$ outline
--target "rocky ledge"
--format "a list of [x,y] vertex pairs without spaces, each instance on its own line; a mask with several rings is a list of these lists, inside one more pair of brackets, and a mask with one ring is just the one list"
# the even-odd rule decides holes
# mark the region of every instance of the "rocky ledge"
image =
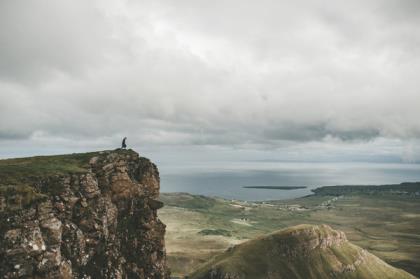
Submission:
[[[164,241],[165,225],[157,218],[157,210],[164,204],[157,200],[159,193],[159,175],[157,167],[147,159],[130,150],[116,150],[93,153],[83,156],[78,154],[37,158],[33,166],[37,171],[31,174],[30,161],[24,159],[6,160],[2,162],[6,175],[0,176],[0,278],[169,278],[169,271],[167,267]],[[66,164],[66,168],[60,168],[60,161]]]
[[266,241],[272,241],[276,244],[277,252],[281,255],[289,258],[302,257],[308,256],[314,249],[326,249],[335,246],[339,246],[344,243],[348,242],[344,232],[334,230],[328,225],[301,225],[293,227],[284,230],[279,233],[272,234],[266,237]]

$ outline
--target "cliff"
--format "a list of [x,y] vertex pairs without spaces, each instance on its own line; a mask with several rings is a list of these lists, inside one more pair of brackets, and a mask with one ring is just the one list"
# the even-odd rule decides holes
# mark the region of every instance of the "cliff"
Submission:
[[159,173],[155,165],[132,150],[117,150],[92,153],[0,160],[0,278],[169,278],[169,271],[167,267],[164,242],[165,226],[157,217],[157,210],[164,204],[157,200],[159,193]]
[[343,232],[333,230],[328,225],[299,225],[243,243],[232,248],[211,260],[196,271],[188,278],[193,279],[259,279],[274,278],[279,279],[318,278],[391,279],[414,279],[415,277],[404,271],[393,267],[361,248],[350,243]]

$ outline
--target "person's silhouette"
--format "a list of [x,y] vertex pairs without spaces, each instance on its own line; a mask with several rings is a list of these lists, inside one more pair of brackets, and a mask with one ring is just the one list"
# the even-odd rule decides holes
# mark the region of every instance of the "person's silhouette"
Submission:
[[127,137],[124,137],[122,141],[122,147],[120,148],[125,149],[126,149],[127,145],[126,146],[126,141]]

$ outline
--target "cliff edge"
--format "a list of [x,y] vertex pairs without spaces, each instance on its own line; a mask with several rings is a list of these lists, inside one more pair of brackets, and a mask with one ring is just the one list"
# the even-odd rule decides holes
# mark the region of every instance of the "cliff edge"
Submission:
[[147,159],[140,157],[134,150],[120,150],[55,156],[47,156],[17,159],[0,160],[0,278],[169,278],[169,271],[167,267],[164,241],[165,225],[157,218],[157,210],[164,204],[157,200],[159,193],[159,175],[157,167]]

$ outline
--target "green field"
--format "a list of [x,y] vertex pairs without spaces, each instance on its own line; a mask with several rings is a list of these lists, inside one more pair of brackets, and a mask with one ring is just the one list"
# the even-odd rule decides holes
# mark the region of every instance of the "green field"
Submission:
[[309,224],[327,224],[335,229],[344,231],[351,242],[367,250],[393,266],[401,268],[419,277],[420,273],[420,198],[408,195],[380,194],[382,195],[351,194],[342,196],[329,196],[319,195],[286,201],[259,202],[258,203],[211,198],[186,194],[162,194],[161,198],[167,205],[159,211],[159,216],[167,226],[166,242],[169,262],[172,271],[175,276],[181,276],[189,273],[209,259],[230,247],[246,240],[284,228],[304,223]]

